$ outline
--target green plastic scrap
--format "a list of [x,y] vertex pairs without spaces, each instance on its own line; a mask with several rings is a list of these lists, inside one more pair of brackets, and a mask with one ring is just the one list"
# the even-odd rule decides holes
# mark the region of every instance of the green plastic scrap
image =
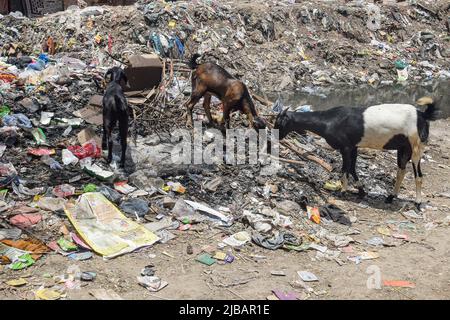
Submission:
[[2,118],[10,113],[10,111],[11,111],[9,107],[5,105],[4,105],[0,107],[0,117]]
[[297,246],[295,245],[283,245],[283,248],[287,250],[292,250],[297,251],[299,252],[304,251],[309,249],[309,245],[308,243],[304,243],[302,244]]
[[216,262],[216,260],[215,259],[211,257],[211,255],[204,253],[206,254],[202,254],[197,257],[196,260],[197,261],[206,265],[210,266]]
[[35,261],[28,252],[18,257],[18,259],[14,262],[9,265],[9,268],[13,270],[20,270],[28,267],[34,264],[36,262]]
[[46,142],[46,136],[41,128],[36,128],[31,131],[33,132],[31,132],[37,144],[38,145],[45,144]]
[[405,69],[407,67],[407,63],[401,60],[397,60],[396,59],[395,64],[396,69],[401,70]]
[[78,249],[78,247],[73,243],[63,238],[60,238],[57,242],[57,243],[61,248],[63,250],[67,252],[69,251],[73,251]]
[[190,224],[191,222],[192,221],[188,218],[187,217],[183,218],[181,222],[184,224]]
[[90,183],[91,184],[88,184],[83,187],[83,191],[84,193],[91,192],[96,192],[97,188],[98,187],[94,184]]
[[0,199],[5,199],[8,192],[8,189],[1,189],[0,192]]

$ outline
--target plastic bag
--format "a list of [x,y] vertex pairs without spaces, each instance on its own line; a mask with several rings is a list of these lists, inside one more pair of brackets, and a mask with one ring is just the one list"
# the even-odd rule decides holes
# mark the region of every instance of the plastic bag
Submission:
[[9,115],[7,115],[3,117],[3,124],[6,126],[15,126],[17,127],[30,129],[32,126],[30,119],[28,117],[21,113],[17,114]]
[[53,159],[47,155],[44,155],[41,159],[43,163],[47,164],[52,170],[62,170],[63,168],[59,162]]
[[99,158],[101,157],[101,152],[102,152],[101,148],[97,145],[94,139],[93,139],[80,146],[69,146],[68,149],[71,152],[80,160],[88,157]]
[[73,165],[77,164],[79,160],[70,150],[66,149],[65,149],[63,150],[62,151],[62,161],[64,165],[68,165],[73,164]]

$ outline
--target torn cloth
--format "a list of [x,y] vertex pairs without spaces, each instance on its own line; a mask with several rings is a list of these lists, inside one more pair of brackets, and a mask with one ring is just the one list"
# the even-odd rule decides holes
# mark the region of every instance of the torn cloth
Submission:
[[351,221],[344,215],[345,213],[343,210],[336,206],[332,204],[328,204],[319,208],[320,216],[332,221],[337,222],[344,225],[351,226]]

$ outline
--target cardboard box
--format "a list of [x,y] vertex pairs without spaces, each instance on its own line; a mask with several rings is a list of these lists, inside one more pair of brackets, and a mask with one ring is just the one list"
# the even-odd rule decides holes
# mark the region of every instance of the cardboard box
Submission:
[[150,89],[159,85],[162,79],[162,71],[163,67],[162,63],[160,59],[157,55],[153,54],[148,54],[146,55],[139,55],[131,56],[129,59],[131,66],[124,69],[126,75],[127,75],[130,86],[129,88],[125,88],[125,91],[139,91],[146,90]]

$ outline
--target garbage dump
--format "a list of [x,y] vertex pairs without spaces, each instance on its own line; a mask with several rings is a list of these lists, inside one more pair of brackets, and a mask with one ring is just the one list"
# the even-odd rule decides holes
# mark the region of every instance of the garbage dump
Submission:
[[[129,6],[70,6],[64,11],[31,18],[14,12],[0,16],[0,290],[6,299],[66,300],[73,299],[253,299],[286,300],[368,298],[449,298],[447,271],[450,211],[448,178],[450,174],[448,119],[434,121],[422,163],[425,174],[423,204],[418,208],[414,202],[414,177],[410,166],[400,196],[392,204],[384,203],[395,183],[397,163],[395,151],[358,150],[358,174],[369,194],[361,199],[354,188],[342,195],[341,157],[323,138],[310,132],[291,134],[279,142],[277,156],[249,151],[236,155],[237,164],[227,163],[205,151],[222,138],[221,132],[207,125],[186,129],[186,103],[190,100],[192,71],[187,62],[195,52],[201,55],[199,62],[215,62],[246,85],[258,112],[272,128],[277,114],[287,108],[300,114],[321,110],[320,103],[287,105],[279,95],[286,92],[319,93],[321,88],[395,85],[420,85],[450,77],[450,31],[445,23],[450,15],[448,1],[298,1],[184,1],[140,0]],[[128,81],[123,88],[131,111],[125,168],[120,168],[119,129],[113,132],[113,159],[108,164],[103,139],[103,102],[106,72],[115,65],[124,68]],[[181,136],[175,132],[188,133],[188,162],[174,162]],[[231,128],[244,130],[252,126],[245,114],[231,113]],[[202,99],[194,108],[194,121],[198,124],[207,121]],[[212,96],[212,119],[221,119],[224,105]],[[379,281],[368,281],[372,264],[382,269]],[[262,157],[251,164],[252,155]],[[431,282],[436,291],[426,291]],[[433,275],[423,277],[423,269]]]

